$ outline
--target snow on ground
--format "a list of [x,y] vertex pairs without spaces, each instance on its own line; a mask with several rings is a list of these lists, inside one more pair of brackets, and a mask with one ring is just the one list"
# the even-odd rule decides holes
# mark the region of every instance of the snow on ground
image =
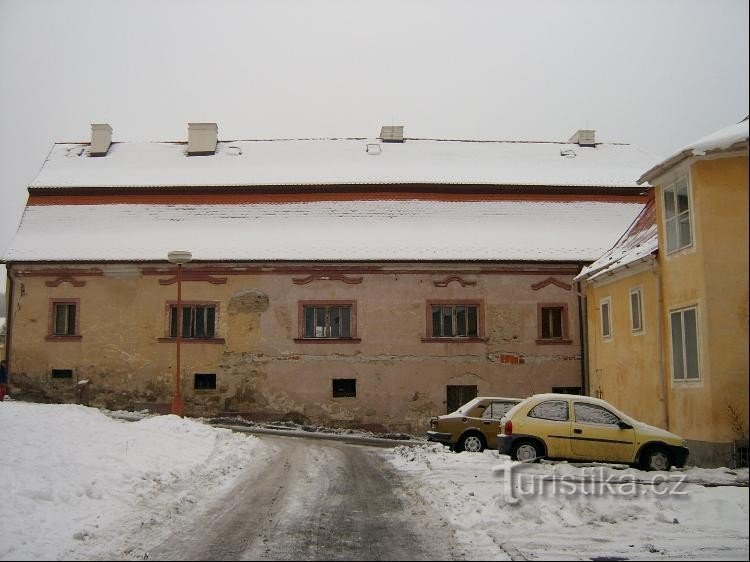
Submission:
[[416,447],[398,447],[388,455],[392,464],[400,470],[409,488],[434,507],[457,529],[457,536],[478,559],[622,560],[651,559],[748,559],[748,469],[690,469],[653,473],[604,465],[576,465],[565,463],[524,464],[514,462],[495,451],[455,454],[439,443]]
[[[0,479],[5,487],[0,508],[0,560],[105,559],[118,552],[124,559],[138,556],[119,547],[144,541],[155,544],[229,488],[244,467],[259,467],[271,459],[274,449],[256,438],[173,416],[126,415],[135,421],[123,421],[124,412],[107,412],[76,405],[51,405],[6,401],[0,405],[0,426],[4,431],[4,453],[0,459]],[[648,473],[624,467],[554,463],[523,465],[493,451],[454,454],[440,444],[422,444],[383,451],[401,474],[408,495],[419,495],[453,526],[463,547],[476,559],[716,559],[748,559],[748,470],[691,468],[667,473]]]
[[46,560],[79,558],[79,553],[106,552],[110,544],[129,529],[160,526],[169,519],[188,512],[202,501],[229,485],[239,472],[264,454],[265,447],[259,439],[174,416],[145,417],[135,422],[113,419],[96,409],[75,405],[50,405],[8,401],[0,403],[0,425],[3,431],[3,453],[0,459],[0,480],[4,486],[0,507],[0,560]]

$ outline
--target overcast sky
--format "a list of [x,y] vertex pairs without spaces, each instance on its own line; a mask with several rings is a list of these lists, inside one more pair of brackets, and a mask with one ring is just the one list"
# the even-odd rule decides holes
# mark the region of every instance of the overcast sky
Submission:
[[630,142],[665,157],[688,142],[742,119],[748,112],[748,0],[503,1],[499,0],[111,0],[0,0],[0,255],[9,244],[25,206],[26,187],[38,171],[54,141],[89,141],[90,123],[105,122],[114,126],[113,140],[186,140],[188,121],[218,122],[221,139],[290,137],[377,136],[381,124],[405,124],[407,136],[547,140],[566,140],[577,128],[595,128],[600,140]]

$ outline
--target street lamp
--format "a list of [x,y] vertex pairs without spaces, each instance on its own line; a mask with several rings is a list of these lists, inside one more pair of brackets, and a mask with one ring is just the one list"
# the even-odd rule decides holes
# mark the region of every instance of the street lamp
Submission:
[[170,251],[168,254],[168,261],[177,265],[177,310],[176,333],[176,361],[175,384],[172,400],[172,413],[179,416],[184,416],[184,403],[181,393],[181,377],[180,354],[180,349],[182,329],[182,310],[181,287],[181,269],[182,265],[191,261],[192,257],[191,253],[187,251]]

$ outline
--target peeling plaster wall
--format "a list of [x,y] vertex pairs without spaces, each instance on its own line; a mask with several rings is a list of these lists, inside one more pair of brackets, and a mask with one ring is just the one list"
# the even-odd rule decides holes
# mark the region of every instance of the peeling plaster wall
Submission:
[[[423,433],[431,416],[446,413],[446,385],[476,385],[479,395],[525,396],[551,390],[553,386],[580,387],[581,371],[577,300],[575,293],[552,283],[535,290],[531,286],[550,277],[571,285],[572,274],[482,273],[477,266],[437,265],[428,274],[423,265],[400,265],[394,273],[385,273],[369,265],[370,272],[346,274],[361,276],[361,283],[322,278],[297,285],[300,273],[268,272],[227,276],[225,285],[200,281],[183,281],[184,301],[209,301],[217,304],[216,339],[211,343],[182,340],[182,394],[188,415],[240,414],[255,419],[277,419]],[[86,277],[82,288],[65,281],[54,288],[45,284],[51,277],[24,275],[15,277],[11,386],[15,396],[41,401],[85,402],[114,409],[161,405],[164,409],[171,399],[175,381],[176,345],[168,339],[168,303],[176,299],[176,285],[159,285],[157,276],[142,275],[137,267],[98,265],[105,275]],[[485,340],[469,342],[427,342],[427,305],[427,301],[480,300],[483,304]],[[356,342],[299,342],[299,301],[356,301]],[[567,303],[570,344],[538,345],[537,309],[539,303]],[[52,299],[79,299],[80,340],[47,342]],[[356,379],[356,398],[333,398],[332,379]],[[464,270],[474,266],[476,273],[462,275],[474,285],[451,281],[444,288],[434,284],[453,272],[455,267]],[[194,390],[194,373],[216,373],[217,389]],[[73,369],[73,379],[52,380],[51,369]],[[77,381],[90,380],[83,393]]]

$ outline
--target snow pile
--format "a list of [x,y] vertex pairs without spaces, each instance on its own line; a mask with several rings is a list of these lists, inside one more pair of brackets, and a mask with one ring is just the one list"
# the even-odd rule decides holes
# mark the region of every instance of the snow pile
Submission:
[[91,551],[99,544],[103,547],[130,528],[158,524],[190,509],[208,495],[229,484],[236,475],[262,452],[264,447],[257,438],[238,434],[174,416],[153,417],[131,422],[111,419],[98,410],[76,405],[48,405],[9,401],[0,405],[0,425],[3,429],[3,454],[0,458],[0,476],[5,490],[0,506],[0,559],[64,559],[84,547]]
[[474,548],[478,559],[496,558],[498,547],[514,559],[537,557],[548,559],[594,559],[601,557],[628,559],[651,559],[658,554],[671,558],[710,559],[748,559],[748,470],[690,468],[683,471],[649,473],[629,468],[624,470],[602,465],[575,465],[566,463],[520,464],[494,451],[454,454],[438,443],[419,447],[400,447],[395,449],[390,461],[412,482],[411,486],[457,529],[457,536],[466,546]]

